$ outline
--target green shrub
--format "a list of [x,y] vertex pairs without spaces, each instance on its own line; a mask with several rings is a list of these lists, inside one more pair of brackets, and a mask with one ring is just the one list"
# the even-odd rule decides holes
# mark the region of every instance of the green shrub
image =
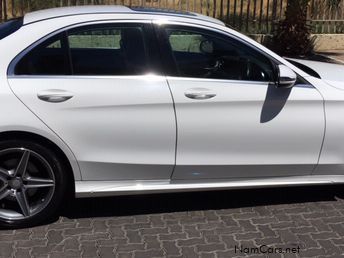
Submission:
[[288,0],[288,2],[286,10],[285,19],[281,21],[277,24],[277,28],[274,30],[274,34],[271,47],[272,49],[281,55],[286,56],[292,56],[305,55],[309,54],[313,51],[314,47],[314,40],[316,39],[311,37],[311,27],[307,23],[307,16],[308,0]]

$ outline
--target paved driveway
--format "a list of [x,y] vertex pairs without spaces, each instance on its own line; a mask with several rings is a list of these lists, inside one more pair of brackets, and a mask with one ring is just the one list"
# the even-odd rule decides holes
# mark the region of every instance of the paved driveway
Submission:
[[[72,202],[66,199],[65,210],[59,219],[47,225],[21,230],[0,231],[0,257],[116,257],[217,257],[239,257],[248,256],[249,250],[252,257],[340,257],[344,252],[344,186],[323,187],[310,187],[275,189],[246,190],[156,195],[90,199],[83,199]],[[297,253],[288,253],[283,255],[278,252],[300,251]],[[266,252],[274,251],[274,254],[259,253],[259,251]]]

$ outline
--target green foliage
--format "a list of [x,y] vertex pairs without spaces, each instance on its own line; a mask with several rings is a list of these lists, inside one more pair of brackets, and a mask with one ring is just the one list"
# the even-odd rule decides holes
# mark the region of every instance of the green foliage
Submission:
[[306,55],[312,53],[314,46],[314,39],[311,38],[311,27],[307,23],[307,16],[308,0],[288,0],[288,2],[286,10],[285,19],[279,22],[277,28],[274,32],[274,36],[272,42],[273,43],[272,48],[281,55],[288,56]]

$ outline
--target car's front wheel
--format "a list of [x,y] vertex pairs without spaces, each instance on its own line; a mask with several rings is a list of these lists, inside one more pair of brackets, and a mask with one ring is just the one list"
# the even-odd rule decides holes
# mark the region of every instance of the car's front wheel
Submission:
[[18,227],[26,227],[39,224],[52,217],[58,208],[67,190],[68,185],[64,167],[56,153],[42,145],[31,141],[26,141],[7,140],[0,143],[0,227],[5,227],[9,228]]

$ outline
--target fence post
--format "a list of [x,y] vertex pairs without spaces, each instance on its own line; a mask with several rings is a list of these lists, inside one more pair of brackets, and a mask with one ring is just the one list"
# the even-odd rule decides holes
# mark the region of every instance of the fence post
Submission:
[[220,3],[220,19],[223,20],[223,13],[224,5],[222,4],[224,4],[223,0],[221,0]]
[[261,33],[262,27],[262,23],[263,9],[264,11],[263,6],[263,1],[265,0],[261,0],[260,8],[259,23],[259,33]]
[[233,20],[233,26],[235,26],[236,22],[236,16],[237,2],[239,0],[234,0],[234,5]]
[[209,16],[210,8],[210,0],[207,0],[206,13],[207,16]]
[[230,9],[231,3],[230,5],[230,0],[227,0],[227,17],[226,22],[229,23],[230,15]]
[[3,3],[4,17],[3,15],[4,21],[7,21],[7,17],[8,19],[7,14],[7,2],[6,1],[8,0],[4,0]]
[[21,2],[20,7],[20,13],[22,17],[24,14],[24,7],[25,9],[24,4],[24,0],[21,0],[20,4]]
[[4,21],[3,20],[3,0],[0,0],[0,22]]
[[254,0],[253,15],[252,19],[254,26],[254,31],[256,32],[257,25],[256,27],[257,24],[256,23],[256,18],[257,4],[257,0]]
[[244,3],[243,0],[241,0],[240,5],[240,13],[239,17],[240,15],[239,20],[239,30],[241,30],[243,21],[243,7]]
[[270,7],[270,0],[267,0],[267,4],[266,15],[265,23],[266,21],[266,28],[265,32],[266,34],[269,30],[269,23]]
[[250,8],[251,0],[247,0],[247,9],[246,24],[246,32],[250,31],[249,30],[249,26],[250,12]]
[[272,30],[269,30],[273,32],[275,29],[276,22],[277,12],[277,0],[273,0],[272,13],[271,29]]

